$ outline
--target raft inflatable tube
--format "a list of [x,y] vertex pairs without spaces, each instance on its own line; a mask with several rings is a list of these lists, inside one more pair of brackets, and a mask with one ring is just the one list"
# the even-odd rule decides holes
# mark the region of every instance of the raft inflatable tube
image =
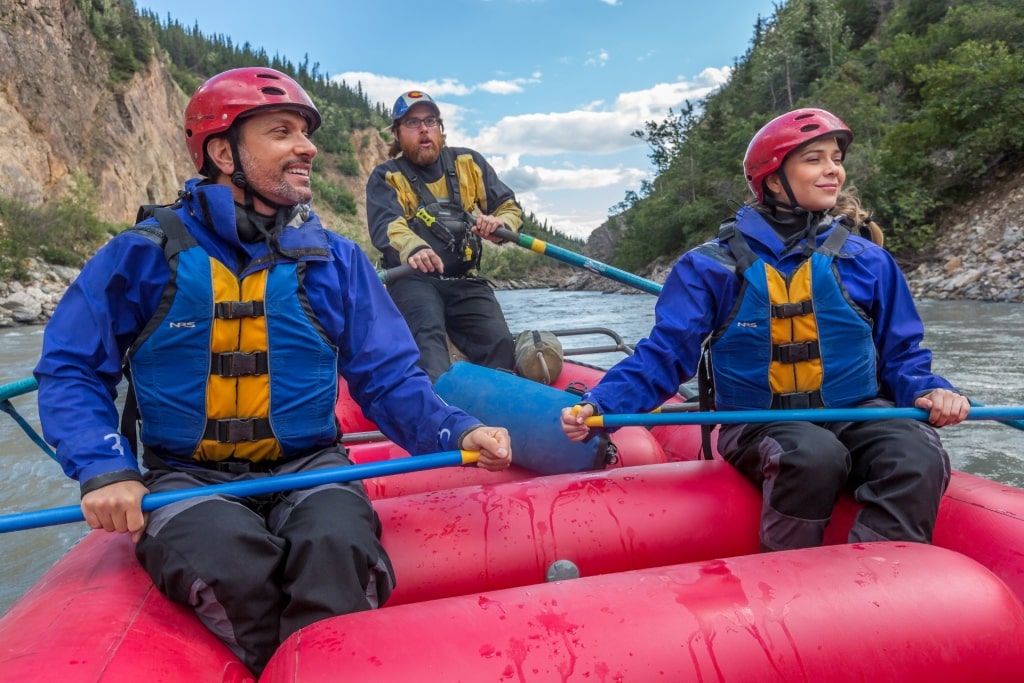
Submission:
[[574,394],[502,371],[487,368],[464,361],[455,362],[435,383],[435,392],[448,404],[457,406],[489,425],[503,426],[509,430],[513,447],[513,459],[519,466],[539,474],[549,475],[602,469],[607,465],[608,435],[600,435],[583,442],[570,442],[560,427],[561,409],[574,404],[579,397]]
[[724,461],[698,461],[569,474],[411,495],[374,501],[383,529],[381,539],[394,567],[397,585],[386,606],[543,582],[556,563],[571,563],[581,576],[586,576],[753,553],[759,549],[758,528],[761,500],[758,490]]
[[191,608],[170,602],[158,590],[134,556],[130,536],[98,530],[89,533],[65,555],[0,619],[0,681],[7,683],[39,681],[70,683],[187,682],[254,683],[255,677],[225,645],[201,624]]
[[[513,465],[507,469],[493,472],[474,466],[456,467],[405,473],[364,479],[370,499],[380,499],[472,485],[496,484],[509,481],[517,481],[537,477],[535,473],[517,464],[519,458],[518,443],[513,440]],[[660,445],[649,431],[642,427],[625,427],[610,436],[610,441],[615,447],[615,460],[606,467],[612,469],[642,465],[666,463],[666,457]],[[405,457],[409,454],[390,441],[360,444],[353,444],[348,447],[350,457],[356,464]]]
[[1008,587],[974,560],[940,548],[920,544],[872,543],[770,553],[599,576],[458,597],[341,616],[321,621],[293,634],[274,655],[260,681],[315,683],[337,681],[340,671],[348,683],[444,683],[492,681],[564,682],[569,681],[689,682],[826,681],[833,683],[898,680],[902,683],[1006,683],[1024,672],[1024,610]]
[[[536,476],[537,470],[529,468],[539,463],[551,473],[562,473],[559,464],[564,457],[563,449],[581,449],[565,437],[556,422],[557,431],[549,428],[542,443],[522,441],[522,423],[506,409],[495,415],[494,407],[484,407],[481,411],[485,416],[469,411],[484,422],[509,426],[513,437],[513,468],[494,473],[477,467],[452,468],[395,475],[365,481],[370,498],[376,499],[465,486],[520,480]],[[408,452],[390,441],[372,436],[379,428],[363,414],[350,394],[345,380],[341,379],[335,413],[344,434],[351,437],[366,433],[366,440],[347,443],[346,447],[353,462],[358,464],[409,456]],[[615,454],[604,466],[611,468],[660,463],[668,461],[662,446],[651,431],[643,427],[623,427],[607,438],[614,448],[606,453]],[[478,372],[460,374],[470,385],[478,403],[485,406],[506,401],[508,373],[475,366]],[[585,388],[596,384],[604,372],[599,369],[566,361],[557,382],[560,388],[575,387]],[[557,396],[560,405],[566,393],[525,379],[516,378],[520,382],[546,389],[547,397]],[[681,429],[690,431],[690,441],[700,447],[700,427],[686,426]],[[569,392],[569,405],[577,395]],[[552,449],[547,453],[542,451],[547,447]],[[470,391],[464,387],[459,393]],[[481,380],[490,384],[477,384]]]

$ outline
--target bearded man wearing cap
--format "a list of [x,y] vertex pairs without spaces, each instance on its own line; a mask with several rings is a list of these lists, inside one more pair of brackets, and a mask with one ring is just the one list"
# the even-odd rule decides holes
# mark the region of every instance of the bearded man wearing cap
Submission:
[[493,368],[513,370],[515,345],[491,285],[478,274],[483,238],[500,244],[493,231],[503,227],[517,232],[522,224],[522,211],[512,190],[501,181],[492,167],[476,150],[446,146],[441,112],[432,97],[421,91],[408,91],[397,99],[392,111],[390,159],[377,167],[369,178],[366,191],[369,232],[375,247],[381,251],[385,269],[407,264],[414,270],[411,276],[398,279],[387,285],[392,298],[407,322],[420,351],[419,365],[434,382],[451,364],[448,339],[473,363]]

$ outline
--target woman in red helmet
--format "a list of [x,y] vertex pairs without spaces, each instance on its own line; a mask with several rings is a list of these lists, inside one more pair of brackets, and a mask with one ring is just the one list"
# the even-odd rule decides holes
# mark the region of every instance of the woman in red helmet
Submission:
[[[361,482],[330,484],[263,497],[193,497],[143,515],[140,502],[144,494],[350,464],[334,413],[340,374],[367,416],[410,453],[479,449],[481,467],[506,469],[511,457],[507,431],[487,426],[437,398],[426,375],[417,367],[418,349],[368,259],[356,244],[325,229],[309,206],[311,162],[317,151],[309,137],[321,123],[316,108],[301,87],[284,73],[260,67],[234,69],[213,77],[199,87],[186,108],[184,134],[195,167],[204,177],[188,181],[175,204],[113,239],[91,259],[61,301],[45,331],[42,356],[36,370],[41,423],[66,473],[81,483],[83,517],[94,528],[132,534],[138,559],[163,594],[194,608],[199,618],[258,674],[284,638],[315,620],[383,605],[394,585],[393,568],[379,540],[380,525]],[[120,423],[114,400],[123,374],[131,380]]]
[[[819,546],[839,492],[849,485],[862,507],[848,536],[851,542],[886,540],[930,542],[950,463],[934,428],[958,423],[967,417],[970,402],[931,369],[931,353],[922,346],[923,326],[900,268],[884,249],[855,232],[862,213],[854,196],[842,193],[846,174],[843,163],[854,134],[838,117],[819,109],[798,109],[768,122],[751,140],[743,163],[746,180],[756,199],[721,226],[718,237],[682,255],[670,274],[657,303],[655,328],[630,357],[615,365],[594,389],[582,397],[578,410],[563,410],[563,429],[572,440],[588,436],[583,420],[592,414],[642,412],[657,407],[703,367],[718,410],[742,410],[914,406],[928,411],[928,424],[907,418],[824,424],[798,420],[721,426],[717,444],[720,454],[764,491],[760,538],[764,551]],[[853,221],[836,208],[858,213]]]

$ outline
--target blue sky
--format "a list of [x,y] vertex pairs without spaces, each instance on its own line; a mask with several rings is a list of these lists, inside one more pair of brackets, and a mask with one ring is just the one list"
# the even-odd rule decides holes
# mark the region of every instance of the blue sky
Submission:
[[136,0],[137,5],[190,26],[197,22],[204,35],[228,35],[237,46],[247,42],[299,64],[307,54],[311,64],[319,63],[320,72],[361,87],[371,99],[390,107],[400,92],[423,88],[440,103],[450,145],[473,147],[483,153],[517,194],[523,207],[562,232],[584,237],[606,220],[608,210],[653,173],[646,144],[630,135],[647,121],[663,121],[670,107],[677,111],[688,100],[695,103],[727,79],[732,64],[748,50],[757,16],[770,17],[774,11],[774,0],[722,0],[698,3],[679,0],[445,0],[440,2],[316,0],[296,4],[263,0],[229,4],[207,0]]

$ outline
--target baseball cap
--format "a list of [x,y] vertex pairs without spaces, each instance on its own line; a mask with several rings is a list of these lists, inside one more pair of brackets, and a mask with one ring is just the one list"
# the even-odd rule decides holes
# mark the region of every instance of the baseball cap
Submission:
[[413,106],[417,104],[426,104],[432,109],[435,116],[440,117],[440,112],[438,107],[432,98],[424,92],[416,90],[412,90],[404,93],[396,100],[392,110],[392,121],[396,122],[402,118],[408,111]]

